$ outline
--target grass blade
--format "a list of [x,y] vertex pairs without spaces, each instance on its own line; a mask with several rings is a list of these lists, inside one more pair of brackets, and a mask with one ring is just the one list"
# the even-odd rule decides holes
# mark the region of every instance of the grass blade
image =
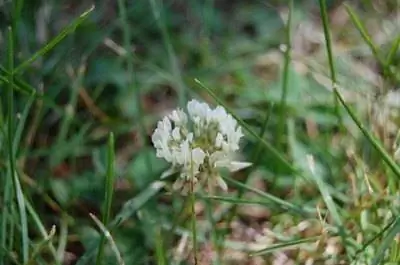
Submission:
[[339,100],[344,107],[347,112],[360,130],[381,156],[381,157],[389,167],[400,180],[400,168],[397,164],[388,153],[382,145],[365,127],[355,114],[351,107],[347,105],[340,93],[338,91],[334,92],[337,94]]
[[[115,171],[114,167],[115,163],[114,142],[114,136],[111,132],[108,139],[108,158],[106,179],[105,188],[105,201],[103,207],[103,215],[102,222],[106,227],[108,224],[110,219],[111,213],[112,201],[114,190]],[[96,265],[102,264],[104,252],[104,243],[106,235],[103,233],[99,244],[99,248],[97,257],[96,261]]]
[[14,154],[15,157],[16,155],[16,151],[21,140],[22,135],[25,125],[25,123],[27,119],[29,114],[29,110],[30,110],[35,98],[35,95],[36,94],[32,93],[28,100],[28,101],[25,105],[22,115],[19,116],[18,122],[18,126],[17,126],[13,142]]
[[342,242],[345,248],[346,250],[348,246],[347,234],[341,217],[339,213],[339,211],[334,201],[333,200],[328,187],[321,177],[315,175],[315,168],[314,161],[312,156],[307,156],[308,161],[311,173],[311,175],[313,178],[322,196],[326,206],[328,209],[334,221],[338,227],[339,229],[339,234],[342,239]]
[[[13,91],[14,75],[12,74],[9,81],[10,81],[8,89],[7,101],[8,107],[8,146],[9,166],[10,178],[12,178],[13,187],[16,197],[18,209],[21,229],[22,255],[22,262],[25,263],[29,260],[29,244],[28,225],[25,206],[24,197],[18,177],[16,170],[15,155],[13,143],[14,131],[14,98]],[[12,28],[10,26],[8,33],[8,63],[9,71],[13,74],[14,66],[14,33]]]
[[372,39],[363,25],[361,21],[350,6],[346,4],[345,5],[346,10],[349,15],[352,22],[356,28],[359,32],[364,41],[368,46],[375,57],[379,62],[383,64],[383,61],[375,44],[374,44]]
[[378,48],[377,48],[372,39],[363,25],[360,19],[349,5],[345,4],[344,7],[345,5],[346,10],[349,15],[352,22],[359,32],[362,37],[364,41],[370,49],[375,58],[380,64],[382,67],[383,65],[385,75],[389,76],[395,80],[400,81],[396,74],[392,72],[393,71],[389,68],[390,64],[386,63],[384,59],[379,52]]
[[163,14],[164,14],[163,10],[162,5],[164,1],[152,0],[150,2],[152,9],[154,17],[162,35],[163,43],[168,55],[169,63],[172,73],[173,78],[178,90],[178,96],[179,104],[182,108],[186,103],[187,99],[186,98],[186,93],[185,86],[183,81],[181,69],[180,69],[176,53],[171,43],[170,37],[168,31],[166,27],[166,22],[162,19],[164,18]]
[[[48,235],[44,225],[43,224],[40,219],[40,218],[36,212],[33,207],[27,199],[26,204],[27,212],[29,213],[31,217],[33,222],[44,240],[45,239],[50,235]],[[56,250],[51,240],[48,243],[49,246],[48,246],[51,253],[56,261],[56,264],[58,265],[62,264],[56,259]]]
[[278,145],[284,147],[285,124],[286,118],[285,120],[286,110],[286,100],[288,88],[289,80],[289,68],[291,60],[291,30],[292,24],[293,4],[293,0],[289,0],[289,11],[287,23],[286,28],[286,44],[284,54],[284,64],[282,80],[282,90],[280,106],[280,114],[277,132]]
[[27,265],[34,265],[36,261],[35,260],[40,254],[44,248],[46,248],[49,243],[53,238],[56,232],[56,227],[53,225],[48,235],[43,240],[38,243],[35,249],[34,249],[30,258],[26,264]]
[[279,206],[283,209],[292,211],[301,215],[307,215],[314,212],[313,210],[305,208],[304,206],[298,206],[265,192],[255,188],[249,186],[242,183],[231,178],[225,177],[223,177],[225,180],[238,187],[240,187],[252,192],[253,192],[263,198],[274,203]]
[[[125,57],[127,67],[128,77],[128,86],[134,87],[135,96],[137,112],[137,119],[140,130],[139,131],[141,140],[146,147],[148,140],[144,118],[142,99],[141,91],[141,87],[137,83],[136,73],[134,69],[134,57],[131,51],[131,36],[128,18],[127,19],[125,0],[118,0],[118,4],[119,14],[122,22],[123,38],[124,48],[126,52]],[[149,175],[153,175],[151,162],[149,154],[145,154],[145,161],[147,169]]]
[[272,245],[264,249],[250,253],[250,256],[258,256],[268,254],[275,251],[280,251],[292,248],[305,243],[309,243],[315,241],[319,239],[319,237],[313,237],[311,238],[299,239],[281,243],[275,244]]
[[165,182],[157,181],[155,181],[144,190],[135,197],[130,200],[129,200],[123,205],[122,209],[117,215],[111,223],[110,226],[113,227],[118,225],[124,222],[138,210],[148,201],[153,197],[165,186]]
[[[331,36],[329,31],[329,27],[328,16],[327,11],[326,0],[319,0],[321,16],[323,24],[324,34],[325,39],[328,58],[331,78],[333,89],[337,89],[336,88],[335,84],[337,83],[336,72],[333,57],[332,49]],[[341,129],[342,129],[343,125],[340,113],[339,105],[337,96],[334,93],[334,106],[336,115]]]
[[399,49],[400,45],[400,36],[398,36],[394,41],[388,54],[386,60],[386,67],[390,67]]
[[101,230],[103,235],[109,242],[111,246],[111,248],[115,255],[117,259],[117,264],[119,265],[123,265],[125,264],[119,251],[114,240],[113,239],[110,232],[107,229],[104,224],[100,222],[96,216],[92,214],[89,214],[92,219],[100,229]]
[[390,228],[386,236],[382,241],[373,260],[372,261],[371,265],[377,265],[382,263],[383,261],[384,255],[387,249],[394,243],[396,244],[395,238],[400,232],[400,217],[397,217],[397,218],[391,229]]
[[21,72],[39,57],[44,55],[51,50],[67,36],[75,31],[78,26],[85,20],[94,9],[94,5],[86,11],[81,14],[78,18],[71,23],[54,38],[42,48],[31,56],[30,58],[23,62],[17,67],[13,70],[14,74],[20,73]]

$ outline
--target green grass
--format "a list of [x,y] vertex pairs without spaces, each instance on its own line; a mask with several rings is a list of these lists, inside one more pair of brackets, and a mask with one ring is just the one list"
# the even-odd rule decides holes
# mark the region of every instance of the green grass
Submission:
[[[384,99],[390,93],[399,93],[399,51],[400,35],[396,30],[395,11],[400,8],[397,1],[386,1],[378,7],[373,1],[361,1],[357,4],[340,4],[335,1],[283,1],[254,2],[238,1],[229,5],[223,1],[118,1],[114,5],[101,1],[94,7],[85,2],[73,4],[50,0],[33,2],[19,0],[0,3],[0,76],[0,265],[17,264],[109,264],[270,264],[286,258],[294,264],[370,264],[396,264],[400,263],[399,226],[399,206],[400,168],[393,154],[398,148],[399,120],[399,101],[391,107]],[[214,106],[221,105],[238,121],[245,135],[240,152],[240,161],[253,162],[252,166],[236,173],[222,175],[230,191],[193,192],[187,196],[172,191],[172,184],[178,173],[167,174],[169,164],[157,158],[150,140],[157,121],[173,108],[182,107],[192,98],[201,99]],[[348,20],[337,20],[338,8],[343,10]]]

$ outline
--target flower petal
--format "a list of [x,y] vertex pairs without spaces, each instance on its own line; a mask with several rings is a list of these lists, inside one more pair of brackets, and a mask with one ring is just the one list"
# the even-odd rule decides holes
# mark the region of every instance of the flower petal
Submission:
[[228,187],[226,183],[222,178],[222,177],[218,175],[217,177],[216,175],[216,180],[217,184],[222,190],[226,192],[228,189]]
[[219,160],[221,161],[217,161],[215,164],[216,167],[222,167],[226,168],[231,172],[239,171],[252,165],[252,163],[246,162],[233,161],[225,160]]

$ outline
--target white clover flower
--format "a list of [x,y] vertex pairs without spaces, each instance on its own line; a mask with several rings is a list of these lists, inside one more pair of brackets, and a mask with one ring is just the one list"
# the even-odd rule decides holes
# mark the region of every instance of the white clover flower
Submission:
[[152,136],[153,145],[156,149],[157,157],[163,158],[172,164],[172,166],[180,171],[180,177],[174,184],[174,189],[180,189],[187,190],[190,183],[207,182],[213,185],[217,185],[227,191],[227,185],[220,176],[218,170],[220,168],[226,168],[232,172],[240,170],[251,165],[252,163],[233,161],[233,155],[239,148],[239,142],[243,134],[235,119],[220,106],[212,110],[208,104],[199,102],[196,100],[191,100],[187,105],[187,113],[180,109],[175,110],[158,122],[157,127]]

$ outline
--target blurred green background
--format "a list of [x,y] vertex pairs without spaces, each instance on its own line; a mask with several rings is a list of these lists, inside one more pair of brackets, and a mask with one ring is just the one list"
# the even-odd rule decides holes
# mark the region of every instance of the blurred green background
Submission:
[[[171,181],[160,182],[160,174],[169,167],[166,162],[156,157],[150,139],[157,121],[171,110],[196,97],[216,106],[209,93],[193,80],[198,79],[215,94],[254,131],[274,147],[278,156],[253,137],[245,137],[241,155],[254,166],[229,177],[240,185],[231,184],[228,194],[218,193],[212,202],[199,198],[197,208],[199,248],[199,264],[213,264],[211,257],[217,252],[220,264],[338,264],[343,261],[347,264],[368,264],[378,253],[384,237],[369,241],[377,235],[384,235],[398,214],[398,179],[382,161],[381,156],[364,137],[342,107],[336,112],[319,3],[315,0],[295,1],[292,12],[290,58],[288,68],[284,69],[287,34],[288,1],[193,0],[79,1],[20,1],[0,1],[0,60],[1,66],[0,97],[0,148],[0,205],[3,217],[0,264],[25,264],[20,260],[21,242],[17,208],[11,191],[8,140],[7,130],[9,113],[7,58],[11,46],[7,44],[7,28],[13,26],[14,59],[17,66],[28,59],[67,27],[69,32],[62,40],[15,75],[14,106],[15,131],[12,136],[17,173],[27,205],[27,215],[31,253],[38,252],[30,264],[54,264],[56,257],[63,264],[94,264],[100,233],[89,212],[101,218],[104,199],[107,162],[107,139],[110,132],[115,134],[115,180],[110,231],[125,264],[193,264],[190,249],[189,212],[184,205],[186,198],[171,192]],[[374,50],[363,36],[342,1],[326,1],[339,91],[371,133],[375,134],[390,155],[397,149],[399,98],[399,5],[398,1],[360,1],[347,1],[373,42]],[[250,257],[248,253],[282,242],[289,242],[318,235],[319,245],[315,248],[315,240],[287,250],[281,246],[265,255]],[[294,174],[289,164],[310,173],[307,154],[312,154],[315,161],[314,179]],[[396,243],[385,257],[386,264],[398,264],[400,247]],[[56,248],[56,256],[43,240],[43,229],[48,232],[56,224],[56,233],[50,240]],[[108,243],[103,264],[117,264],[114,251]],[[68,26],[92,6],[94,10],[74,28]],[[329,192],[337,214],[331,214],[323,191]],[[340,242],[339,229],[345,229],[350,243]],[[300,214],[285,206],[285,202],[304,211]],[[287,73],[287,93],[281,95]],[[281,155],[290,163],[281,162]]]

